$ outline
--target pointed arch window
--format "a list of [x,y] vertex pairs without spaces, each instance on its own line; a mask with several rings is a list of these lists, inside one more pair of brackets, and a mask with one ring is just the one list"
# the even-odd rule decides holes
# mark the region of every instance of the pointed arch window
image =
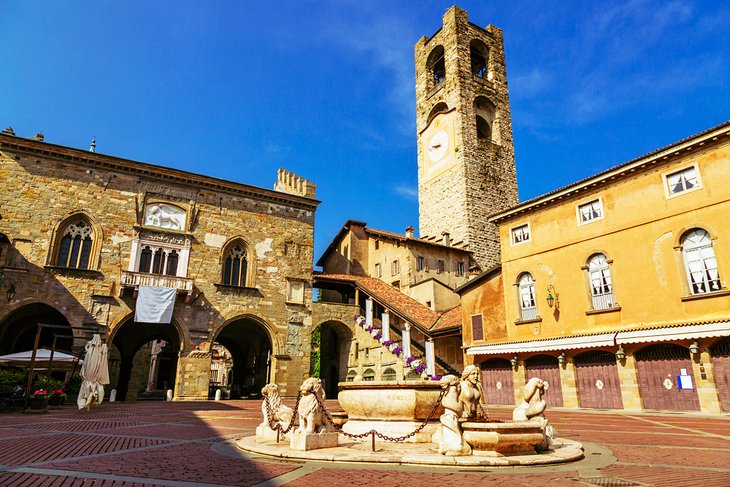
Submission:
[[703,229],[697,228],[685,233],[681,240],[681,244],[686,273],[690,291],[692,295],[698,295],[721,291],[721,283],[711,237],[708,232]]
[[436,46],[431,52],[428,57],[427,64],[427,68],[430,74],[432,86],[434,87],[440,85],[445,80],[446,76],[444,53],[444,49],[443,46]]
[[89,269],[93,246],[94,233],[90,223],[83,218],[78,218],[68,223],[62,230],[59,245],[56,263],[58,267],[81,269]]
[[223,284],[233,286],[245,287],[247,280],[248,264],[245,244],[241,242],[236,242],[228,248],[225,255],[223,273]]
[[587,268],[593,310],[601,310],[613,308],[615,304],[611,274],[610,269],[610,262],[603,253],[599,253],[591,256],[588,261]]
[[520,319],[523,321],[528,320],[532,320],[537,318],[535,295],[535,285],[534,280],[531,274],[526,272],[526,273],[521,274],[518,280],[518,295],[520,310]]

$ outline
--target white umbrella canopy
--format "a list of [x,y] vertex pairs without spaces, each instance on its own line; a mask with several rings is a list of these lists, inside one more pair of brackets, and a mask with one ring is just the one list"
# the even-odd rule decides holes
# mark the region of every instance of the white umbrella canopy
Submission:
[[107,345],[101,342],[100,335],[95,334],[85,347],[86,352],[85,359],[80,371],[80,375],[84,379],[81,385],[77,402],[79,409],[86,408],[87,412],[93,404],[102,402],[104,397],[104,385],[109,384],[108,363],[108,356]]
[[[20,367],[29,366],[32,358],[33,350],[18,352],[0,356],[0,364]],[[65,370],[72,366],[77,362],[82,364],[82,361],[72,355],[58,351],[54,351],[53,356],[53,368],[57,370]],[[41,348],[36,351],[36,355],[34,369],[47,368],[50,360],[51,350]]]

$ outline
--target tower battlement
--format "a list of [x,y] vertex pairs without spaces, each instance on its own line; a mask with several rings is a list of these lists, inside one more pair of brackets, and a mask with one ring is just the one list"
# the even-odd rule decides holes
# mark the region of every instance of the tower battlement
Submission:
[[277,181],[274,187],[274,190],[311,198],[316,198],[316,183],[311,183],[309,180],[287,170],[280,168],[277,174]]

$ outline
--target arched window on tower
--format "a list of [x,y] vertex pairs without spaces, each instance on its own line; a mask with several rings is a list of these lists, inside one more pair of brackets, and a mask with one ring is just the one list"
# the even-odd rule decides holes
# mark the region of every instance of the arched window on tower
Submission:
[[497,109],[493,102],[483,96],[478,96],[474,101],[474,108],[476,123],[477,140],[481,141],[485,141],[499,144],[499,132],[497,129]]
[[443,46],[437,46],[430,53],[427,60],[427,68],[430,74],[432,86],[437,86],[444,81],[446,76],[444,54],[444,50]]
[[487,79],[488,75],[488,70],[489,48],[481,41],[476,39],[471,41],[470,46],[470,50],[471,70],[473,77],[478,78]]
[[83,217],[79,217],[72,220],[65,225],[59,233],[61,237],[59,244],[55,265],[59,267],[82,269],[89,269],[92,252],[94,233],[90,223]]
[[692,295],[706,294],[722,290],[718,267],[711,237],[706,230],[699,228],[695,228],[685,233],[680,240],[682,250],[684,263],[690,291]]
[[223,284],[233,286],[246,287],[247,283],[248,260],[247,259],[247,247],[243,241],[237,240],[228,247],[226,251],[223,266]]

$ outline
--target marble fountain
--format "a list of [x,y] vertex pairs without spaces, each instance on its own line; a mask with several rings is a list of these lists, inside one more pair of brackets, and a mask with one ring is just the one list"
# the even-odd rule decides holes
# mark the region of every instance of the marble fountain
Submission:
[[552,464],[583,459],[583,448],[579,442],[555,437],[554,430],[545,417],[544,382],[538,378],[531,378],[524,388],[522,402],[513,410],[513,421],[491,422],[484,418],[479,370],[474,366],[467,366],[460,377],[449,375],[438,380],[378,381],[345,382],[339,384],[338,400],[346,415],[339,416],[329,413],[324,405],[324,394],[319,379],[309,378],[302,385],[295,411],[282,404],[274,384],[269,384],[263,389],[264,400],[262,407],[263,421],[258,427],[255,436],[243,438],[237,442],[238,447],[246,451],[283,458],[329,461],[466,466],[506,466]]

